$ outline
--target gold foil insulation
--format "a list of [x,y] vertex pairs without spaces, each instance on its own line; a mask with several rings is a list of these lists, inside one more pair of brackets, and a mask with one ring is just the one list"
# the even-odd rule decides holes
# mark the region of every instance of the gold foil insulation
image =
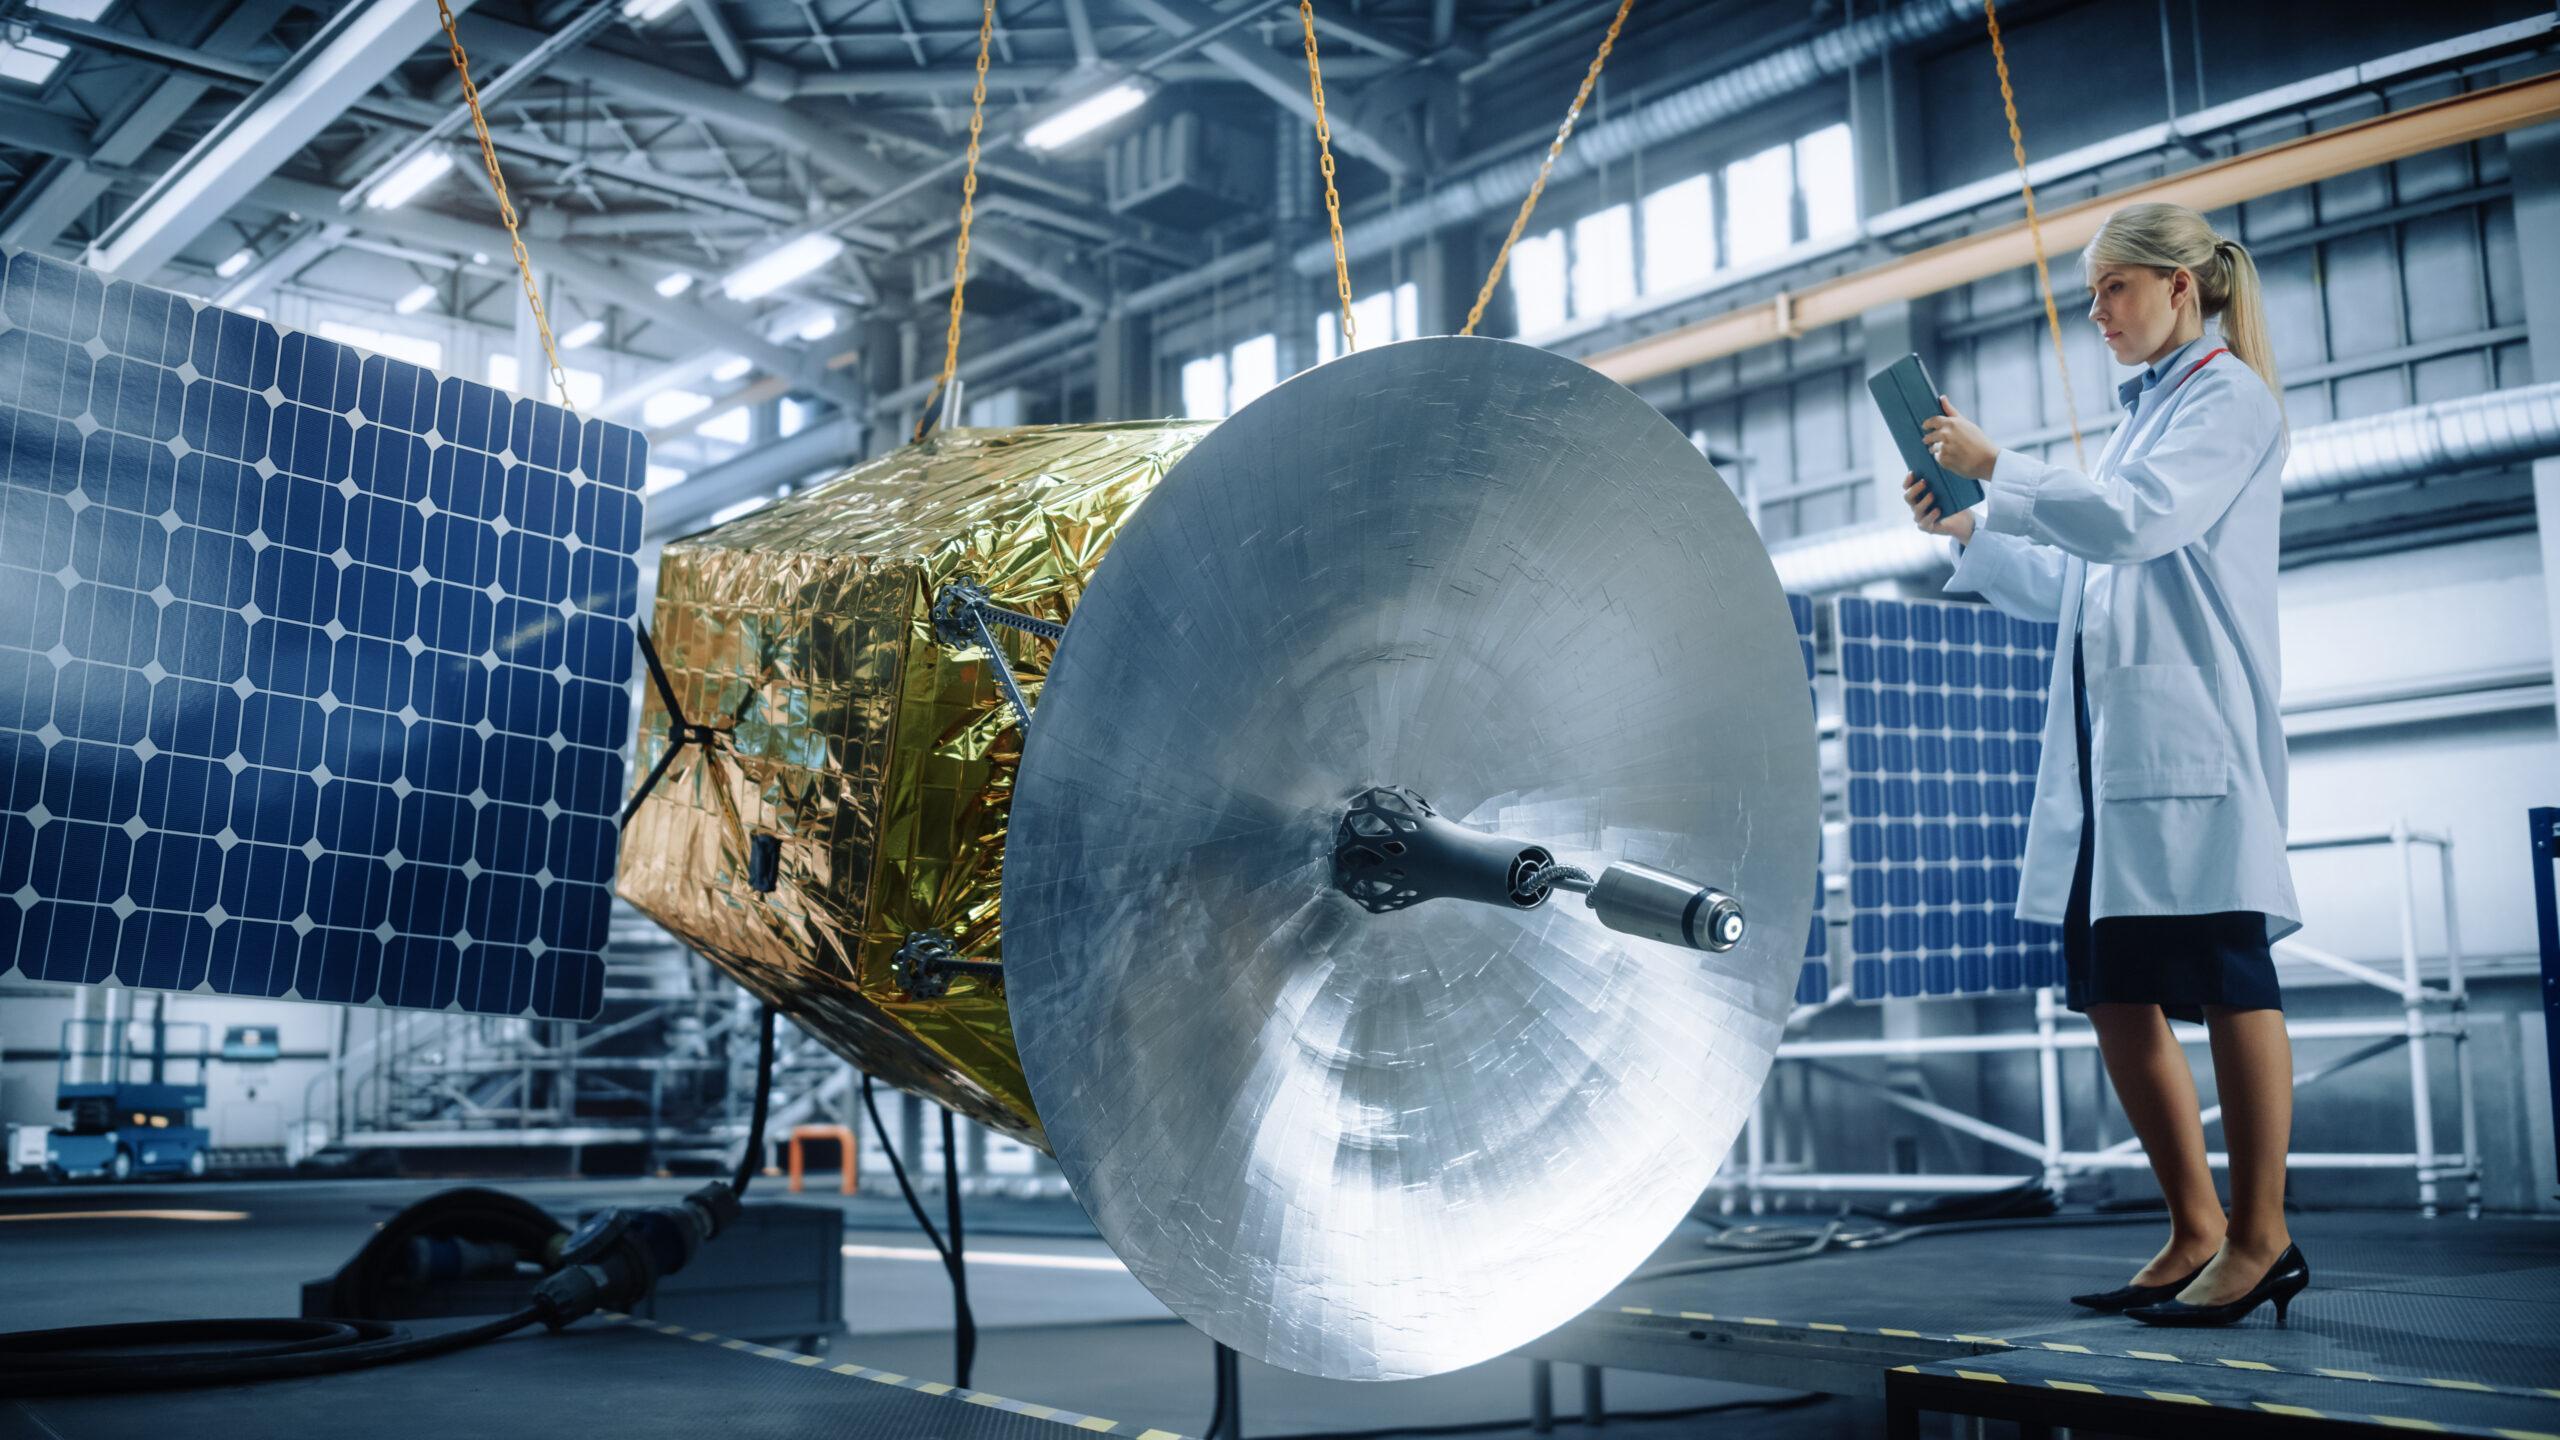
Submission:
[[[661,560],[653,635],[686,718],[722,732],[711,746],[685,746],[623,835],[620,893],[832,1049],[871,1074],[1046,1150],[999,987],[963,974],[936,1000],[909,999],[892,979],[891,958],[911,932],[939,930],[966,956],[1000,960],[998,885],[1021,733],[983,649],[946,647],[930,620],[934,595],[953,578],[973,576],[996,604],[1064,622],[1121,524],[1210,424],[1161,423],[945,431],[711,531],[667,545]],[[1036,709],[1050,643],[999,628],[1013,674]],[[644,774],[666,753],[668,714],[653,688],[644,697],[637,768]],[[770,893],[748,883],[755,837],[772,836],[779,863]]]

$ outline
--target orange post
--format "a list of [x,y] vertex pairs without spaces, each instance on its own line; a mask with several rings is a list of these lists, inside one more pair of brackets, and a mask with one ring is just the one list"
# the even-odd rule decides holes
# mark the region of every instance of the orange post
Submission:
[[858,1146],[851,1128],[837,1124],[803,1124],[794,1126],[789,1135],[787,1150],[788,1190],[794,1194],[804,1190],[804,1141],[811,1139],[832,1139],[839,1145],[842,1158],[841,1193],[847,1195],[858,1193]]

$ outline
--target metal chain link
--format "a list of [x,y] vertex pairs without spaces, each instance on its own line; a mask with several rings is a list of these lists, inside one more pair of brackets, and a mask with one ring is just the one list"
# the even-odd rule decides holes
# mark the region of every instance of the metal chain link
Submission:
[[2038,283],[2061,380],[2076,464],[2085,470],[2086,461],[2078,414],[2032,185],[2030,181],[2019,118],[1994,0],[1984,0],[1985,12],[2014,159],[2019,175]]
[[576,415],[566,376],[524,242],[519,234],[519,219],[508,192],[465,49],[459,37],[455,17],[446,0],[436,1],[481,153],[519,271],[524,292],[541,339],[561,406]]
[[1513,249],[1522,234],[1577,123],[1583,109],[1631,11],[1633,0],[1622,0],[1550,146],[1529,191],[1521,205],[1459,333],[1472,336],[1507,267]]
[[962,203],[959,215],[944,364],[934,386],[924,402],[911,440],[920,443],[933,426],[936,403],[945,395],[955,375],[959,351],[979,158],[996,0],[985,0],[978,43],[966,155]]
[[1356,347],[1356,328],[1353,316],[1352,294],[1336,182],[1336,164],[1330,148],[1330,135],[1321,76],[1317,35],[1312,0],[1299,0],[1314,115],[1336,273],[1343,339],[1342,354],[1349,355]]

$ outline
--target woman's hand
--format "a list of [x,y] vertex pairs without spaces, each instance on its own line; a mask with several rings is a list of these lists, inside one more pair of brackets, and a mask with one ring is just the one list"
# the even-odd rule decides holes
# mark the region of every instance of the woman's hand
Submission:
[[1944,395],[1939,398],[1944,414],[1924,421],[1921,427],[1926,440],[1939,463],[1956,474],[1979,481],[1990,480],[1998,455],[1998,448],[1980,428],[1962,416]]
[[1965,544],[1971,544],[1974,531],[1974,515],[1969,509],[1950,516],[1941,517],[1935,498],[1925,483],[1914,474],[1907,472],[1903,495],[1906,503],[1912,510],[1917,527],[1925,533],[1947,536]]

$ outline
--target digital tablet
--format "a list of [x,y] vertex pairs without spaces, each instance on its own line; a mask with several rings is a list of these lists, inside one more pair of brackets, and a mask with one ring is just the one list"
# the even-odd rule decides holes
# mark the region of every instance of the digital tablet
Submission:
[[1918,354],[1909,354],[1869,378],[1868,385],[1908,468],[1928,486],[1943,518],[1979,504],[1985,494],[1980,483],[1943,467],[1930,452],[1921,427],[1924,420],[1941,414],[1938,392]]

